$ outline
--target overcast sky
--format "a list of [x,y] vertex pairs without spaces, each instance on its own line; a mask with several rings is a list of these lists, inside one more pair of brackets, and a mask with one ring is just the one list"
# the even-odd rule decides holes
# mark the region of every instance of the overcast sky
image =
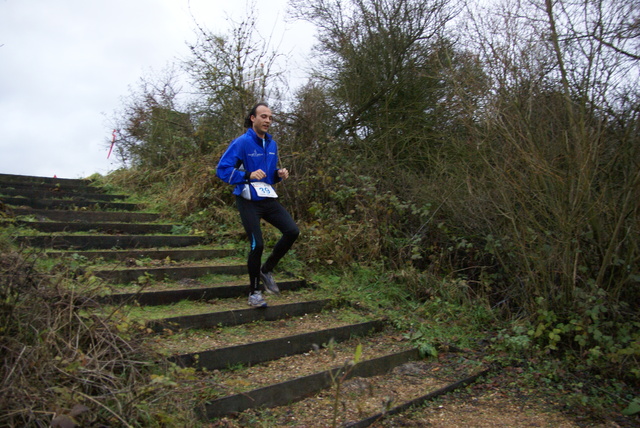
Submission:
[[[195,40],[195,21],[217,34],[229,34],[229,18],[239,20],[247,10],[245,1],[213,0],[0,0],[0,173],[33,175],[64,178],[83,178],[95,173],[106,174],[120,166],[113,157],[106,159],[112,130],[109,119],[120,105],[130,86],[135,86],[141,76],[161,72],[168,63],[188,55],[187,42]],[[275,39],[284,41],[279,51],[292,54],[289,72],[302,65],[313,41],[313,34],[309,24],[286,22],[286,0],[262,1],[258,3],[261,31],[274,31]]]

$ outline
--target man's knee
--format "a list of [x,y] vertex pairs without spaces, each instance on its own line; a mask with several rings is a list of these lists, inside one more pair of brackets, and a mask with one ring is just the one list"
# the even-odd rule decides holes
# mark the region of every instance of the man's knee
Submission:
[[287,236],[289,240],[294,241],[297,239],[300,233],[299,229],[296,227],[285,232],[285,236]]

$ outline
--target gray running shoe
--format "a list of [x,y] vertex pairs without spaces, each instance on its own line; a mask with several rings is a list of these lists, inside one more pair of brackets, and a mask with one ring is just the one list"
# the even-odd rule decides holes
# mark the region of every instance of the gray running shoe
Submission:
[[261,291],[254,291],[253,293],[249,295],[248,300],[248,305],[255,308],[263,308],[267,307],[267,303],[264,299],[262,295]]
[[260,276],[266,292],[272,294],[280,294],[280,291],[275,281],[271,272],[265,273],[264,274],[261,270],[260,272]]

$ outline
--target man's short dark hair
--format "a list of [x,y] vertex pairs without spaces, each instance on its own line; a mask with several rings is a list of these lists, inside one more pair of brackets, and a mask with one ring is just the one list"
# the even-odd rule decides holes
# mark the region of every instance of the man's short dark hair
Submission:
[[260,102],[255,105],[251,110],[246,117],[244,122],[245,128],[250,128],[252,127],[252,123],[251,116],[256,116],[257,107],[262,106],[269,108],[269,107],[266,103],[262,102]]

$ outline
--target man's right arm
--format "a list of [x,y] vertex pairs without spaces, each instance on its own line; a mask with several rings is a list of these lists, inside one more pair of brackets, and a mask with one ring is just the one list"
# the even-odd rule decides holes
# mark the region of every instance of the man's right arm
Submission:
[[241,147],[237,139],[230,144],[230,145],[223,155],[218,163],[216,171],[216,176],[227,183],[234,185],[248,182],[249,178],[249,172],[239,168],[242,166],[242,159],[240,155]]

